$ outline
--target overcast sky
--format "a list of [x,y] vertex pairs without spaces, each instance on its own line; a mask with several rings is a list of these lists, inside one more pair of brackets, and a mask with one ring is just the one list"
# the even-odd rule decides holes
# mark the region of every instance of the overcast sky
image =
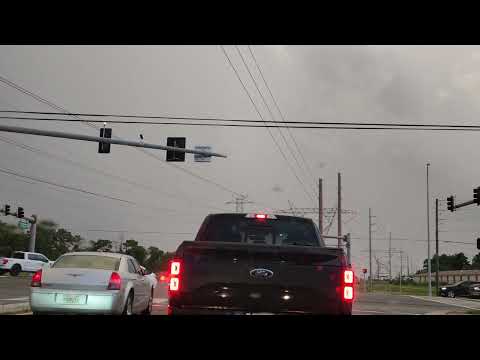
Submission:
[[[119,234],[86,232],[93,229],[127,230],[126,238],[133,237],[146,246],[154,245],[166,250],[174,250],[182,240],[191,240],[206,214],[222,210],[233,211],[235,206],[224,204],[234,196],[228,190],[244,194],[256,204],[246,205],[248,211],[289,208],[289,200],[297,207],[317,206],[304,192],[275,145],[266,129],[125,125],[112,125],[114,136],[136,141],[141,132],[147,142],[166,144],[167,136],[186,136],[188,146],[211,145],[214,151],[229,155],[226,159],[216,158],[210,163],[195,163],[191,154],[185,163],[166,164],[164,151],[150,150],[159,160],[132,148],[113,145],[110,154],[97,154],[97,144],[0,132],[2,136],[128,180],[130,184],[51,157],[41,156],[0,141],[0,167],[54,182],[132,201],[133,205],[65,190],[0,174],[0,203],[23,206],[27,215],[35,213],[42,219],[50,219],[88,239],[107,238],[119,241]],[[328,121],[426,123],[435,124],[478,124],[480,84],[480,48],[459,46],[251,46],[275,99],[288,121]],[[275,128],[273,134],[297,174],[313,193],[318,177],[323,178],[325,207],[335,207],[337,172],[342,172],[344,208],[354,210],[357,216],[345,216],[344,229],[353,235],[353,261],[358,269],[368,264],[368,207],[372,208],[375,217],[374,249],[387,250],[387,232],[392,233],[394,247],[408,252],[414,270],[418,269],[427,252],[426,237],[426,163],[430,161],[431,237],[434,241],[434,199],[455,194],[460,201],[471,199],[473,187],[479,186],[478,137],[474,132],[431,132],[336,130],[290,130],[315,178],[298,166]],[[255,119],[259,117],[219,46],[0,46],[0,75],[72,112],[134,114]],[[440,252],[450,253],[462,251],[470,258],[477,253],[475,240],[480,234],[478,219],[480,209],[471,206],[453,213],[443,212],[440,239],[469,242],[473,245],[440,243]],[[0,109],[7,110],[56,111],[44,104],[0,82]],[[84,124],[10,120],[0,119],[6,124],[98,135],[96,130]],[[265,119],[271,119],[234,46],[225,46],[226,50]],[[247,47],[239,46],[256,80],[262,82]],[[178,169],[186,169],[220,185],[203,181]],[[274,106],[266,88],[261,86],[261,90],[273,110]],[[283,130],[289,145],[295,149],[289,134]],[[328,234],[337,234],[335,220]],[[136,234],[157,231],[165,234]],[[395,272],[400,261],[393,259]]]

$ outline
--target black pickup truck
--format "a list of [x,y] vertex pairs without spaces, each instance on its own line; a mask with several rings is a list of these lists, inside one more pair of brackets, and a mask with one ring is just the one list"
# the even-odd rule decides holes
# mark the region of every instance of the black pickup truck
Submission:
[[353,271],[348,267],[343,249],[326,247],[320,237],[316,224],[310,219],[300,217],[260,214],[212,214],[207,216],[200,228],[195,241],[185,241],[178,248],[170,266],[169,300],[168,315],[197,314],[329,314],[351,315],[354,296]]

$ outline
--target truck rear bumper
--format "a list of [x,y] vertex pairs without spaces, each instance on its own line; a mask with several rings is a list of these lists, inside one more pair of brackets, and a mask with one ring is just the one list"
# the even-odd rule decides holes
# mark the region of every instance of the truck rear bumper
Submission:
[[289,310],[278,310],[270,311],[262,309],[229,308],[217,307],[213,306],[209,307],[181,306],[168,306],[168,315],[351,315],[352,309],[351,304],[346,304],[326,310],[315,311]]

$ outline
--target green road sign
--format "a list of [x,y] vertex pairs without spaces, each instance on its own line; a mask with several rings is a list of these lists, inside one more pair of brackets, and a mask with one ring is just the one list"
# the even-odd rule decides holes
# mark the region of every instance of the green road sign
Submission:
[[27,230],[30,226],[29,222],[26,220],[20,220],[18,223],[19,228],[23,230]]

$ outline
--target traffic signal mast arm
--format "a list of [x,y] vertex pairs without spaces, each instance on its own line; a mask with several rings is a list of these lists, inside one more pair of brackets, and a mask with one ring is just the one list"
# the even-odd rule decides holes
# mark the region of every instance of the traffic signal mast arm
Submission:
[[119,139],[114,139],[103,137],[87,136],[89,135],[67,133],[65,132],[51,131],[12,126],[0,125],[0,131],[6,132],[21,133],[42,136],[62,138],[87,141],[93,142],[114,144],[137,147],[156,149],[179,152],[196,154],[205,156],[220,157],[226,158],[226,155],[205,151],[188,149],[184,148],[168,146],[123,140]]
[[473,200],[468,201],[455,205],[454,196],[451,196],[447,197],[447,209],[452,212],[456,209],[475,204],[480,205],[480,187],[478,187],[473,189]]

